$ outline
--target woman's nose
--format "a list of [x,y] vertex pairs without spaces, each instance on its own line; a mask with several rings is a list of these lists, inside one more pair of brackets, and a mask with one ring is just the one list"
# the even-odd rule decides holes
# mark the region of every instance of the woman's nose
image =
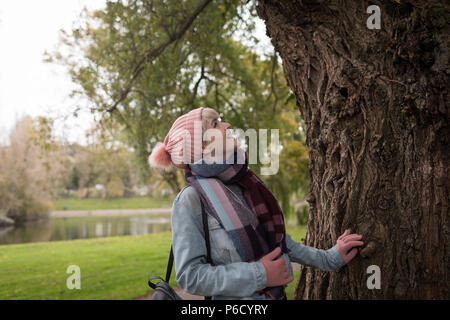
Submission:
[[225,122],[223,123],[224,125],[225,130],[231,127],[230,123]]

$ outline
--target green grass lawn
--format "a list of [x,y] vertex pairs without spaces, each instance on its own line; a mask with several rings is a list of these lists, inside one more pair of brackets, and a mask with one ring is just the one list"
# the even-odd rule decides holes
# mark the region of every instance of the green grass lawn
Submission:
[[[171,232],[154,234],[65,241],[0,246],[0,299],[98,299],[133,299],[144,295],[151,290],[147,284],[147,280],[150,275],[164,276],[171,242]],[[66,272],[69,265],[79,265],[81,272],[81,290],[69,290],[66,285],[66,281],[69,276]],[[288,227],[287,232],[298,242],[304,235],[306,230],[304,226]],[[288,299],[292,299],[298,277],[297,273],[295,281],[291,282],[287,289]],[[174,272],[170,284],[176,286]]]
[[132,198],[128,198],[106,199],[105,200],[93,198],[83,199],[70,198],[64,199],[59,199],[53,202],[54,210],[59,211],[64,210],[65,205],[67,210],[79,210],[124,209],[143,209],[160,208],[164,206],[171,207],[174,199],[168,198],[160,198],[138,197],[134,197]]

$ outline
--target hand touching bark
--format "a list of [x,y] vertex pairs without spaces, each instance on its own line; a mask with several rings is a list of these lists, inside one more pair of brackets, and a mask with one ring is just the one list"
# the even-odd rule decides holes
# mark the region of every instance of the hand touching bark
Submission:
[[266,287],[273,287],[277,286],[284,285],[294,280],[294,276],[289,277],[289,270],[286,264],[285,260],[282,255],[277,259],[281,252],[281,250],[278,246],[277,248],[260,259],[260,260],[264,266],[266,273],[267,280]]
[[[337,249],[344,261],[347,263],[353,259],[356,255],[358,251],[357,246],[361,246],[365,243],[361,241],[358,241],[362,239],[362,235],[354,234],[350,234],[350,230],[348,229],[338,238],[337,243]],[[352,248],[354,248],[350,251],[348,251]]]

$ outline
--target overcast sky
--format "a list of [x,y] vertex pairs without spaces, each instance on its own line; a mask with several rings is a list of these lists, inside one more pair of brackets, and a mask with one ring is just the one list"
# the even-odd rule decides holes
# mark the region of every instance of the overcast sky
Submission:
[[[50,52],[54,51],[58,42],[59,30],[63,28],[69,30],[84,6],[91,10],[104,7],[105,0],[0,0],[0,143],[5,143],[10,130],[18,118],[26,114],[33,116],[44,115],[58,118],[56,129],[58,135],[66,137],[71,141],[77,141],[84,144],[84,131],[92,125],[93,120],[89,113],[81,114],[79,118],[67,117],[73,109],[75,102],[68,97],[73,87],[70,79],[63,67],[42,62],[45,50]],[[256,36],[261,40],[261,47],[270,50],[270,41],[265,35],[265,27],[262,21],[258,19]]]

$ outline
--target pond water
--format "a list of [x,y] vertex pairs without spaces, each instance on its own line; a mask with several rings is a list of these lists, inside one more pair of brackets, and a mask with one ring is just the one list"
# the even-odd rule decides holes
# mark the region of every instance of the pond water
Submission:
[[137,235],[162,232],[170,230],[170,214],[164,213],[163,214],[115,216],[95,216],[73,217],[53,217],[46,221],[31,223],[12,227],[0,228],[0,245],[23,243],[67,240],[128,235]]

